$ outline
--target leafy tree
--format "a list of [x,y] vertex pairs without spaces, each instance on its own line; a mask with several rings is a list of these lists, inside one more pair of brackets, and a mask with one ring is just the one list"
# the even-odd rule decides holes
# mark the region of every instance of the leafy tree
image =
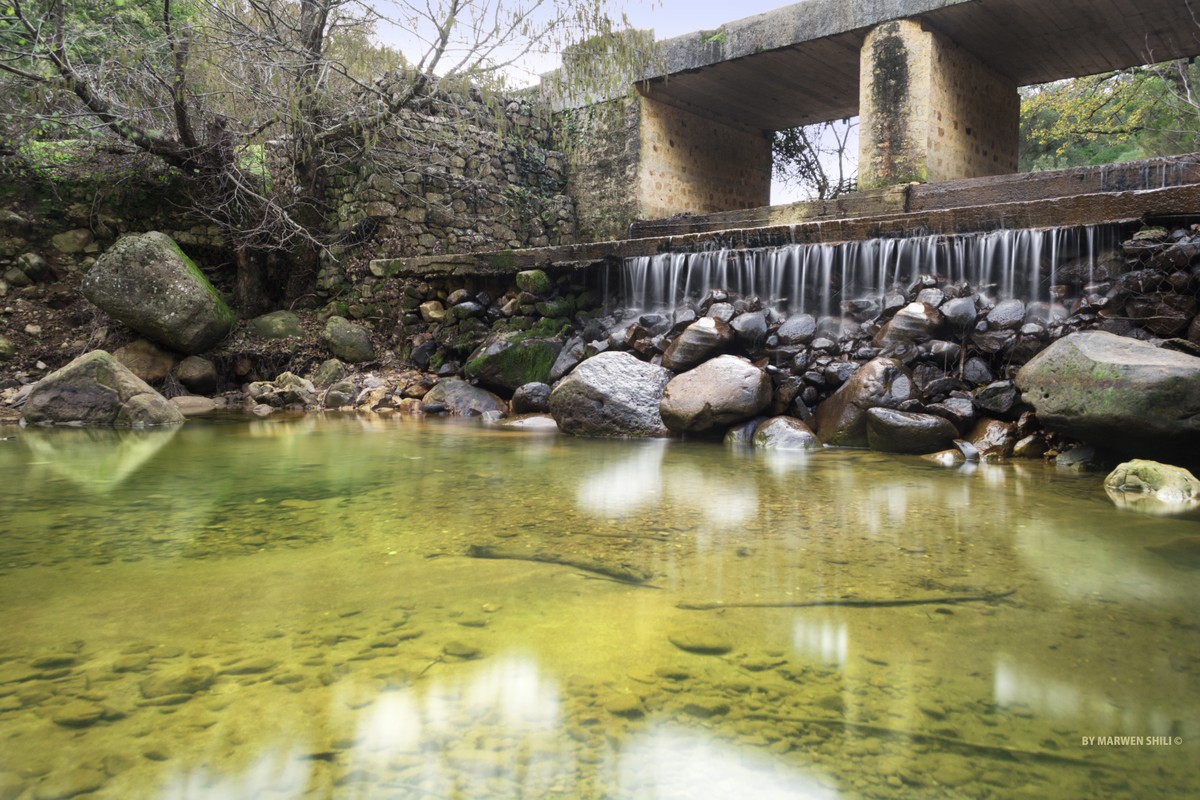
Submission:
[[[578,39],[612,29],[604,0],[395,0],[387,17],[362,0],[0,0],[0,96],[31,132],[44,134],[51,118],[58,136],[68,129],[97,143],[113,139],[131,144],[180,171],[190,185],[190,210],[220,226],[235,251],[237,262],[236,301],[245,314],[260,310],[288,279],[294,296],[333,239],[328,228],[327,186],[330,176],[344,165],[369,157],[385,128],[392,137],[420,136],[396,123],[403,111],[424,111],[490,96],[479,89],[500,85],[506,72],[531,53],[555,51]],[[389,25],[410,49],[407,58],[374,43],[376,30]],[[271,281],[268,263],[287,263],[285,274]],[[406,152],[419,153],[425,142],[416,141]]]

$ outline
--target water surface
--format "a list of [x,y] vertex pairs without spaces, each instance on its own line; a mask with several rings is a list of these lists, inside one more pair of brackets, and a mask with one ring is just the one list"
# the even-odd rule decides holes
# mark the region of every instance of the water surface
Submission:
[[507,432],[452,421],[310,417],[233,423],[191,421],[179,431],[144,433],[0,429],[0,613],[0,797],[205,798],[968,798],[1181,797],[1200,793],[1200,599],[1197,520],[1147,517],[1113,508],[1097,478],[1027,462],[946,471],[918,460],[847,450],[788,456],[684,442],[609,442]]

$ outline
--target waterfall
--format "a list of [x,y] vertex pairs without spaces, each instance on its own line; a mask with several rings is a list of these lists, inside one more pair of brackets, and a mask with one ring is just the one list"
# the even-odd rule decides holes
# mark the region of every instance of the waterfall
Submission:
[[933,235],[828,244],[789,244],[775,247],[715,250],[628,258],[608,276],[611,304],[632,312],[667,311],[701,299],[712,289],[723,289],[745,296],[756,296],[783,314],[807,313],[819,318],[841,316],[857,309],[882,308],[889,292],[904,291],[920,276],[933,276],[940,282],[965,282],[992,300],[1019,299],[1026,302],[1062,303],[1068,293],[1059,283],[1064,265],[1070,264],[1075,287],[1090,281],[1097,264],[1120,246],[1123,230],[1119,225],[1043,229],[1004,230],[974,235]]

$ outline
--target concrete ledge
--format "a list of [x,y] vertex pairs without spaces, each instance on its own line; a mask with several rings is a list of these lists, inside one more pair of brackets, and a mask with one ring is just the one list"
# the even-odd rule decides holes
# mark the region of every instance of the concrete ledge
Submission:
[[856,218],[822,220],[573,245],[448,256],[372,260],[371,269],[397,275],[420,277],[439,275],[503,275],[530,268],[584,268],[629,257],[647,256],[670,251],[684,252],[715,247],[739,248],[773,246],[792,243],[831,243],[879,238],[939,234],[945,235],[1006,229],[1060,227],[1135,221],[1148,218],[1193,217],[1200,215],[1200,184],[1155,189],[1101,193]]

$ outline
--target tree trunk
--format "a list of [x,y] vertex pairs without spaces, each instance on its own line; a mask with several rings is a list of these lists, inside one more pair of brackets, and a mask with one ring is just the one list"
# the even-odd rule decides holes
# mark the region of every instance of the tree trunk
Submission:
[[234,291],[236,304],[242,316],[248,318],[260,315],[268,310],[268,304],[265,268],[261,260],[244,245],[236,248],[236,274]]

